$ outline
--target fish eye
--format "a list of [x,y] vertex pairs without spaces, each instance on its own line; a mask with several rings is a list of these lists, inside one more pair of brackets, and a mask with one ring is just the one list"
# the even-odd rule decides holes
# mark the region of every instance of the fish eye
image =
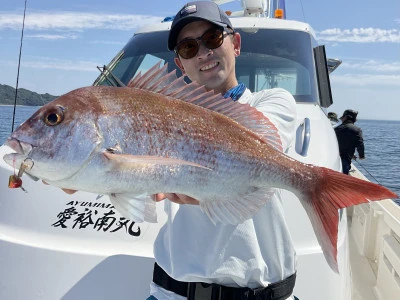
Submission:
[[55,126],[61,123],[64,119],[64,108],[60,107],[61,106],[57,106],[47,111],[47,112],[44,117],[44,123],[50,126]]

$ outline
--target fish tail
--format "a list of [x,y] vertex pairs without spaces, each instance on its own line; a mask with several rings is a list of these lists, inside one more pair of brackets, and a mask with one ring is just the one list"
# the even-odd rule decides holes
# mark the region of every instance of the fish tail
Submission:
[[319,167],[316,172],[317,178],[313,177],[303,190],[302,203],[306,211],[310,218],[312,225],[327,261],[330,266],[334,271],[338,272],[337,255],[338,222],[339,218],[338,210],[347,207],[367,202],[398,197],[395,193],[380,185],[337,172],[327,168]]

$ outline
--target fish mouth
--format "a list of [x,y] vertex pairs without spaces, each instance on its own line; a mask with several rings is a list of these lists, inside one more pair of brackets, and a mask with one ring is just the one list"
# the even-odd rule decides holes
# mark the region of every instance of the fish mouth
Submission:
[[5,145],[9,147],[17,153],[11,153],[3,155],[3,160],[9,165],[15,169],[19,169],[18,174],[18,178],[22,177],[23,173],[25,173],[35,181],[40,179],[28,173],[32,169],[34,162],[29,156],[34,146],[28,143],[20,141],[14,138],[9,137],[5,144]]
[[9,147],[16,152],[12,153],[6,154],[3,157],[3,159],[6,163],[12,167],[17,168],[23,164],[26,159],[29,159],[29,156],[31,152],[34,147],[30,144],[11,137],[6,140],[5,145]]
[[15,151],[16,151],[16,153],[24,156],[28,156],[28,154],[32,151],[33,147],[34,146],[30,144],[11,137],[9,138],[8,138],[5,144]]

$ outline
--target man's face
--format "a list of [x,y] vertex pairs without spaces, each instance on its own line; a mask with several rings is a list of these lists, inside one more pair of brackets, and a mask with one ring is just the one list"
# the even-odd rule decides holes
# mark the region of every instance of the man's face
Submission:
[[[240,54],[240,35],[236,32],[234,36],[226,34],[222,45],[218,48],[210,50],[200,40],[199,51],[193,58],[187,59],[180,57],[175,58],[175,62],[178,66],[191,80],[203,85],[209,90],[213,89],[219,93],[224,93],[229,89],[237,85],[237,81],[235,71],[235,57]],[[187,38],[199,38],[202,34],[215,25],[205,21],[197,21],[187,24],[180,32],[177,39],[177,43]]]

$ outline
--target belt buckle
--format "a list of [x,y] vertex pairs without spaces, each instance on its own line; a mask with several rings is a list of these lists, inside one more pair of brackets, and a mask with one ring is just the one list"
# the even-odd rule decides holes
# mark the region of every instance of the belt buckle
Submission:
[[221,300],[221,285],[203,283],[201,282],[190,282],[188,285],[187,295],[187,299],[190,300],[203,300],[207,299],[214,300]]

